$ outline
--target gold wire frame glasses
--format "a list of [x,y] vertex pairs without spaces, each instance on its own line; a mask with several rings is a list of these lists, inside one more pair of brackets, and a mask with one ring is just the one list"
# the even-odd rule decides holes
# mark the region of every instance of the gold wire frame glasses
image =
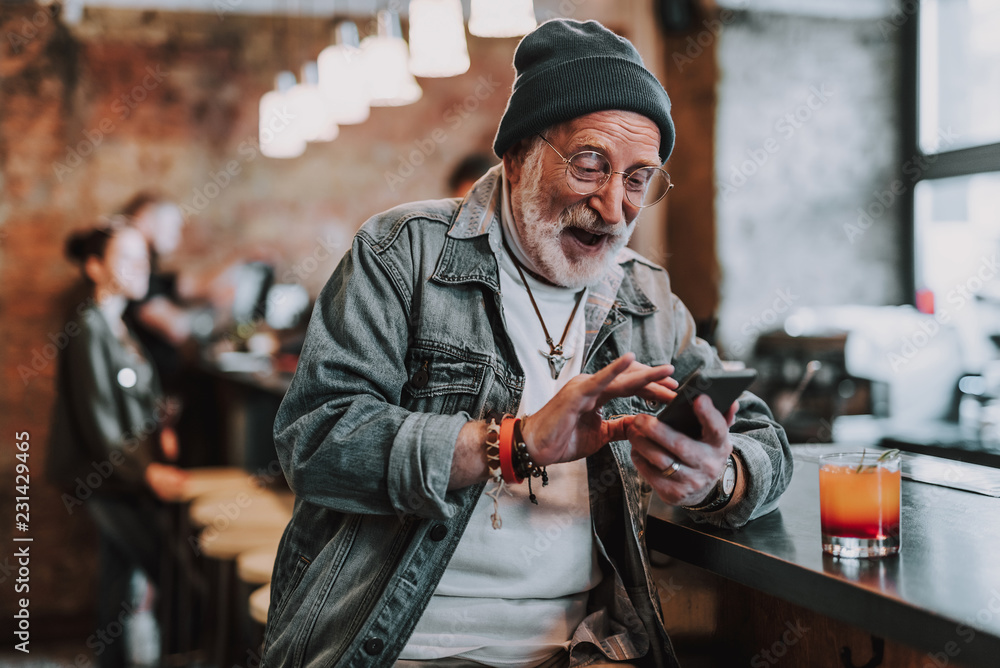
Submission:
[[537,134],[556,153],[566,166],[565,172],[567,183],[574,192],[583,195],[588,195],[598,192],[615,173],[622,176],[625,193],[630,203],[638,208],[645,208],[660,202],[673,187],[669,174],[659,167],[649,166],[640,167],[628,172],[616,171],[612,170],[610,160],[603,154],[597,151],[589,150],[580,151],[567,158],[542,135]]

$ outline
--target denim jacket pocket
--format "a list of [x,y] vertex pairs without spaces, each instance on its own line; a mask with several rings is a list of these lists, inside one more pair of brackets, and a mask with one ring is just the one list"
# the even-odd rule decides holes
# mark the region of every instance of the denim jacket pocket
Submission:
[[271,642],[274,628],[278,627],[278,623],[298,587],[301,583],[311,563],[308,559],[300,555],[296,561],[294,569],[282,594],[273,613],[274,617],[273,623],[268,624],[266,628],[266,633],[263,644],[263,650],[266,651]]
[[430,412],[447,415],[462,412],[478,414],[478,405],[482,400],[482,389],[488,366],[484,361],[473,359],[472,355],[450,350],[444,347],[421,347],[411,348],[408,363],[408,379],[403,388],[403,402],[407,409],[416,412]]

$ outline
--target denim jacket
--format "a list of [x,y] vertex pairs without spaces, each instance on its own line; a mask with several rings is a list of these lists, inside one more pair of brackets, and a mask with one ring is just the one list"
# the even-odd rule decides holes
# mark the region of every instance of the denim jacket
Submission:
[[[448,491],[452,454],[461,428],[467,421],[517,411],[525,377],[505,328],[497,255],[501,248],[499,167],[482,178],[464,200],[425,201],[394,208],[367,221],[316,301],[297,372],[274,423],[279,460],[296,498],[294,513],[281,541],[271,585],[271,602],[261,665],[269,668],[391,666],[405,645],[454,552],[485,484]],[[643,542],[650,489],[631,464],[629,442],[614,442],[587,459],[591,509],[604,579],[590,594],[588,614],[571,641],[573,666],[608,658],[649,666],[676,666]],[[679,378],[699,367],[719,367],[714,349],[695,337],[693,319],[671,290],[666,271],[625,249],[612,273],[588,292],[584,373],[593,373],[630,350],[645,364],[674,363]],[[734,528],[772,509],[792,474],[787,439],[763,402],[746,392],[731,436],[750,478],[741,501],[703,519]],[[609,401],[605,414],[654,413],[662,406],[634,397]]]

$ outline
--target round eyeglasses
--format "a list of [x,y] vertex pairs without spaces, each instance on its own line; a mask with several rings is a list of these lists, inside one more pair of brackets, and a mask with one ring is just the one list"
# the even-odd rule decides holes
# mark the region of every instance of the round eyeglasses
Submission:
[[640,167],[629,172],[614,171],[608,158],[600,152],[587,150],[576,153],[566,159],[543,135],[537,135],[556,153],[566,166],[565,172],[567,183],[574,192],[583,195],[590,195],[601,189],[610,179],[613,174],[621,174],[626,196],[630,203],[639,208],[644,208],[660,202],[673,186],[669,174],[659,167],[650,166]]

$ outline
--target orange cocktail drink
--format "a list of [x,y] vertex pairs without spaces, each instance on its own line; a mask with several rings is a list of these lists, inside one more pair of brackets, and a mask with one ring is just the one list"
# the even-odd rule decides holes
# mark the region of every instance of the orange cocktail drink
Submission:
[[837,556],[850,558],[887,556],[899,552],[900,538],[901,469],[898,451],[866,453],[845,453],[820,457],[819,483],[823,550]]

